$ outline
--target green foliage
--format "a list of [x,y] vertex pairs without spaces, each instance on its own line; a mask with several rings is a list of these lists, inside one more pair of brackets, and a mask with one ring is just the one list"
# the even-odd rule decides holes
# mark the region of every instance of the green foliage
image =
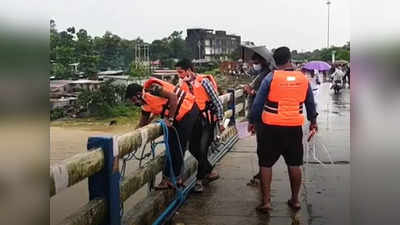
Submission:
[[124,98],[126,87],[122,85],[115,85],[111,84],[112,80],[110,80],[103,83],[98,90],[91,91],[87,90],[82,91],[78,97],[77,101],[77,105],[78,111],[83,112],[88,112],[90,116],[93,116],[103,118],[109,117],[113,116],[113,112],[114,112],[113,108],[121,104],[125,104],[124,102]]
[[53,63],[51,69],[51,74],[53,74],[57,76],[57,78],[62,79],[66,79],[70,77],[71,75],[71,70],[67,67],[60,63]]
[[139,63],[132,63],[130,68],[129,75],[133,77],[145,77],[150,76],[150,72],[148,67]]
[[210,63],[198,65],[195,65],[196,71],[197,73],[201,73],[206,74],[209,72],[213,72],[217,73],[217,69],[219,74],[219,65],[216,63],[214,63],[210,62]]
[[329,48],[317,49],[311,52],[311,51],[304,52],[299,54],[296,50],[292,51],[292,55],[293,59],[300,60],[304,60],[309,61],[314,60],[331,61],[332,57],[332,51],[335,51],[335,59],[338,60],[344,60],[349,61],[350,59],[350,42],[347,42],[344,46],[340,47],[333,46]]
[[173,68],[175,63],[173,59],[180,59],[184,58],[193,59],[192,52],[188,46],[187,46],[186,42],[182,37],[183,31],[173,31],[169,37],[164,38],[160,40],[155,40],[151,43],[150,48],[151,56],[151,60],[160,60],[163,66],[166,67]]
[[[137,44],[145,44],[145,42],[139,37],[134,40],[126,40],[108,31],[101,37],[90,37],[85,29],[80,29],[76,32],[75,27],[71,27],[63,31],[57,31],[55,20],[50,20],[50,63],[55,64],[50,71],[50,75],[56,75],[56,77],[64,79],[72,78],[76,76],[73,72],[73,67],[69,64],[79,63],[78,70],[88,76],[100,71],[109,70],[119,70],[128,71],[131,75],[136,76],[147,73],[136,65],[132,65],[134,58],[133,54]],[[182,37],[183,31],[174,31],[167,37],[152,42],[149,47],[151,60],[160,60],[162,65],[165,67],[173,68],[175,63],[173,59],[193,58],[192,52]]]
[[[132,62],[135,43],[141,43],[144,41],[139,38],[135,40],[131,41],[123,39],[116,35],[108,31],[101,37],[97,37],[93,38],[89,36],[86,30],[80,29],[77,33],[75,28],[71,27],[64,31],[57,32],[55,21],[51,19],[50,24],[50,64],[59,64],[53,67],[57,67],[50,71],[50,74],[63,79],[72,78],[77,75],[72,72],[73,67],[68,64],[79,63],[78,70],[88,76],[90,76],[101,70],[121,70],[128,71]],[[60,63],[63,67],[59,66]]]
[[135,107],[131,105],[133,104],[125,103],[127,104],[120,104],[116,106],[111,109],[111,115],[114,117],[129,117],[133,118],[136,117],[141,113],[141,109],[139,107]]
[[241,55],[240,48],[236,48],[229,56],[230,59],[234,61],[239,60]]
[[64,117],[65,116],[64,109],[62,108],[57,108],[50,111],[50,119],[51,121],[59,119]]
[[218,68],[214,68],[214,69],[202,72],[202,73],[206,74],[210,74],[214,76],[221,74],[220,73],[220,69]]

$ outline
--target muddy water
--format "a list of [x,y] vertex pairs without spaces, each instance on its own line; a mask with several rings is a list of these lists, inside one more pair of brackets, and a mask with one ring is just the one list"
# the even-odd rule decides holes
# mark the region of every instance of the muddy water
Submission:
[[[78,153],[85,152],[88,137],[100,135],[118,135],[133,131],[135,127],[132,125],[128,125],[124,126],[74,126],[60,127],[56,126],[50,127],[50,165],[56,163],[72,156]],[[50,199],[50,224],[57,224],[66,217],[75,212],[82,206],[88,202],[88,189],[87,178],[81,182],[59,193]],[[137,193],[125,203],[128,208],[136,202],[144,198],[147,192],[144,187],[143,189]],[[129,161],[127,168],[127,173],[128,173],[134,170],[138,167],[138,161]]]
[[86,151],[86,146],[88,137],[92,136],[101,135],[116,135],[126,133],[134,130],[134,126],[115,126],[117,127],[109,126],[75,126],[71,127],[50,127],[50,165],[52,164],[70,157],[78,153]]

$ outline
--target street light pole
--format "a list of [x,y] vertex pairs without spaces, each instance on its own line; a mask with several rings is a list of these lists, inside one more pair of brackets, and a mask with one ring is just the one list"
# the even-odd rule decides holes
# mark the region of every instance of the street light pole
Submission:
[[330,6],[331,2],[332,1],[328,0],[326,3],[328,7],[328,17],[327,32],[327,48],[329,48],[329,36],[330,20]]

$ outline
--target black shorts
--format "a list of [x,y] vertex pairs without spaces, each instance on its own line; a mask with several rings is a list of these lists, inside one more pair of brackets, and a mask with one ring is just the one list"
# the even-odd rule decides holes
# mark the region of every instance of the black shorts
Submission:
[[271,167],[274,165],[281,155],[283,156],[285,161],[288,166],[301,166],[303,163],[303,145],[302,140],[303,136],[302,127],[298,126],[293,127],[275,126],[262,124],[257,131],[257,151],[259,162],[259,166],[264,167]]

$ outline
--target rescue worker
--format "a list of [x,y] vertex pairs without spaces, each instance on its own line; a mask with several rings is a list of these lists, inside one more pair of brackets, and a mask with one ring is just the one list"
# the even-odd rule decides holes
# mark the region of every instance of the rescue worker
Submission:
[[261,172],[261,190],[263,194],[262,203],[256,209],[262,212],[268,212],[271,208],[270,190],[272,177],[272,167],[282,154],[288,167],[288,171],[292,195],[287,203],[293,209],[300,209],[299,193],[302,179],[302,175],[300,166],[303,164],[303,149],[302,138],[303,140],[302,126],[304,122],[303,109],[303,103],[307,110],[307,119],[311,121],[309,129],[313,131],[317,131],[317,126],[316,119],[318,115],[315,108],[312,90],[308,81],[304,74],[300,71],[294,71],[291,62],[291,54],[289,48],[285,47],[281,47],[275,50],[273,54],[277,69],[266,76],[263,80],[252,107],[250,122],[250,129],[254,131],[254,123],[261,120],[262,123],[257,133],[261,138],[257,139],[257,150]]
[[176,64],[176,68],[180,78],[179,87],[186,92],[193,94],[195,97],[195,101],[199,108],[201,114],[198,118],[194,127],[190,144],[191,148],[196,149],[192,152],[200,154],[196,157],[199,159],[196,184],[194,188],[194,192],[201,193],[204,189],[203,180],[209,182],[218,179],[219,177],[218,173],[214,172],[211,164],[208,159],[208,150],[214,135],[214,128],[217,123],[221,132],[225,129],[222,125],[223,117],[223,105],[217,94],[217,85],[212,75],[202,75],[194,73],[194,68],[192,63],[187,59],[183,59]]
[[[253,67],[252,73],[255,77],[250,84],[244,86],[244,91],[247,95],[247,119],[250,120],[251,111],[251,107],[253,103],[256,94],[260,86],[261,82],[268,73],[275,67],[275,63],[268,57],[265,55],[272,54],[265,48],[261,48],[255,49],[255,51],[251,58],[252,63]],[[260,170],[250,181],[247,185],[256,185],[258,180],[260,180]],[[258,122],[255,127],[256,127],[255,132],[257,138],[258,138],[257,133]],[[261,53],[264,57],[260,55]],[[260,54],[256,53],[259,52]]]
[[[188,93],[168,82],[152,77],[145,82],[143,86],[134,83],[127,86],[126,97],[128,99],[137,106],[141,107],[142,111],[138,127],[142,127],[151,122],[150,115],[155,116],[160,115],[163,119],[168,127],[168,141],[173,167],[173,171],[177,179],[177,183],[179,186],[183,186],[183,182],[181,177],[183,168],[183,163],[186,146],[187,141],[191,138],[193,129],[200,112],[196,103],[195,102],[195,98],[192,94]],[[163,171],[163,179],[156,189],[166,189],[174,187],[169,177],[170,173],[169,165],[166,161]],[[192,153],[193,155],[197,155],[196,153]],[[180,142],[181,148],[179,147]]]

